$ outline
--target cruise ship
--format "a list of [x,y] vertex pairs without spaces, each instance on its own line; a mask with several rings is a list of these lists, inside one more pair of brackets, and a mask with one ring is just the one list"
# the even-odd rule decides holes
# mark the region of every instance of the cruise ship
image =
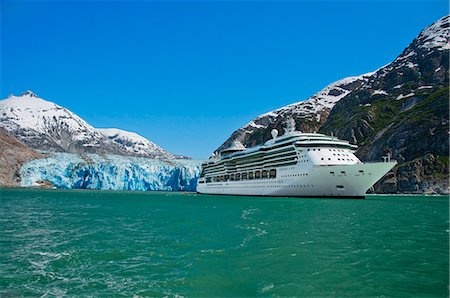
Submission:
[[266,196],[324,197],[357,198],[364,198],[367,191],[390,170],[398,163],[387,156],[380,162],[362,163],[355,154],[357,146],[335,137],[317,133],[302,133],[295,130],[295,123],[292,119],[287,122],[284,135],[278,136],[278,130],[272,130],[272,138],[262,145],[246,149],[240,142],[234,142],[232,146],[211,157],[202,164],[202,170],[197,187],[197,192],[203,194],[230,195]]

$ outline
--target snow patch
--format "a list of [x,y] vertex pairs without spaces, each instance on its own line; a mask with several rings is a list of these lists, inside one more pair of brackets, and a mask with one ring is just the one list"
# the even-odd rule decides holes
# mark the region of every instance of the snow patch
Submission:
[[388,95],[388,93],[386,91],[382,90],[376,90],[372,93],[372,97],[374,95]]
[[418,66],[418,64],[415,64],[411,62],[407,62],[405,66],[411,68],[417,68]]
[[420,48],[430,49],[445,50],[450,50],[449,37],[450,33],[449,35],[450,16],[448,15],[433,23],[433,24],[422,31],[418,37],[418,41],[420,42]]
[[411,97],[415,95],[415,93],[410,93],[406,95],[400,94],[396,99],[396,100],[400,100],[406,98]]

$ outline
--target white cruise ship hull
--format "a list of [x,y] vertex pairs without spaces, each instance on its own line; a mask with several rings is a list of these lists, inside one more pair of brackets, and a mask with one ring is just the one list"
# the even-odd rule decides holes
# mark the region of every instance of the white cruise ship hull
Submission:
[[203,194],[230,195],[267,196],[322,197],[359,198],[364,198],[367,191],[391,169],[396,165],[396,161],[390,162],[366,163],[361,163],[350,165],[314,165],[307,167],[296,165],[277,169],[277,177],[274,179],[260,179],[206,183],[198,184],[197,192]]

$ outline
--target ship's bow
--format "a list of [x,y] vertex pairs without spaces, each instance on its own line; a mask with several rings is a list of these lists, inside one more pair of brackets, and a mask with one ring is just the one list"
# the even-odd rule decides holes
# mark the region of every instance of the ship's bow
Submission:
[[369,189],[378,181],[398,163],[395,161],[388,162],[366,163],[351,165],[319,166],[315,169],[314,174],[315,178],[320,180],[322,185],[318,187],[318,194],[322,196],[353,197],[364,197]]

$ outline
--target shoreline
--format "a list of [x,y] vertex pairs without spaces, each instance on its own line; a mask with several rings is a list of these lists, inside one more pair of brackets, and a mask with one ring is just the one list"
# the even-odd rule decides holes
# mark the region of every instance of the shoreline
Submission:
[[[121,190],[99,189],[75,189],[53,188],[28,187],[12,186],[0,186],[0,194],[2,190],[20,190],[18,191],[26,190],[49,191],[72,192],[87,192],[118,193],[149,194],[149,193],[154,194],[158,193],[165,194],[173,194],[196,195],[203,195],[192,191],[177,191],[155,190],[148,190],[144,191],[138,190]],[[450,196],[449,194],[440,194],[418,193],[403,193],[391,194],[387,193],[379,194],[375,194],[366,194],[365,198],[370,197],[397,196],[418,196],[439,197]],[[297,198],[301,199],[304,197],[291,197],[287,196],[283,197],[261,196],[257,196],[260,198]],[[231,195],[223,195],[225,198]],[[254,197],[252,196],[244,196],[247,197]]]

